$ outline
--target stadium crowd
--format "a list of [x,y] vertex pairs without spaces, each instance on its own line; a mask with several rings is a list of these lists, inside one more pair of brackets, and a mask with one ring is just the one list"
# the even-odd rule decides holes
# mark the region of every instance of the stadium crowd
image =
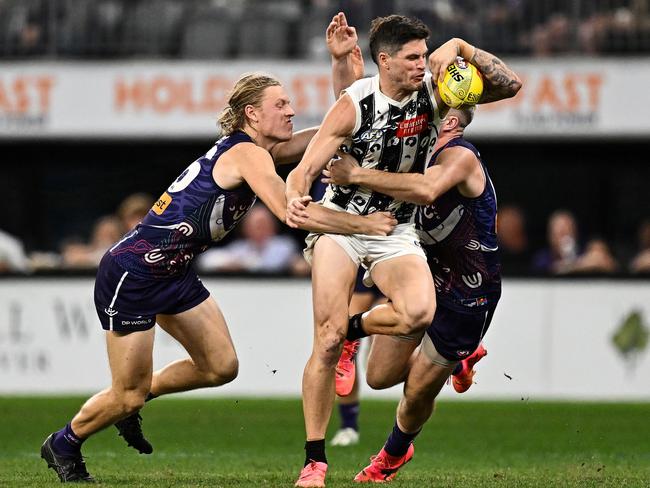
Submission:
[[[574,213],[566,209],[556,209],[548,216],[546,242],[535,242],[528,236],[526,211],[517,205],[505,204],[498,209],[498,236],[504,276],[512,276],[646,274],[650,274],[650,216],[639,222],[636,236],[631,239],[633,246],[615,246],[605,237],[599,234],[584,236],[580,234],[580,225]],[[202,273],[215,273],[219,274],[244,273],[262,274],[275,273],[307,276],[310,269],[300,253],[304,237],[301,231],[292,231],[280,225],[262,203],[256,205],[239,228],[220,245],[205,253],[196,265]],[[134,227],[151,207],[154,198],[149,195],[138,193],[127,196],[119,205],[113,214],[98,217],[87,237],[76,235],[64,237],[57,250],[38,250],[27,252],[19,238],[6,232],[0,226],[0,273],[28,273],[46,270],[92,270],[96,268],[104,252],[126,232]]]
[[[432,44],[436,45],[452,36],[462,37],[495,53],[542,56],[562,54],[634,54],[650,49],[650,6],[646,0],[440,0],[374,0],[370,2],[359,0],[242,0],[235,2],[224,0],[1,0],[0,8],[0,55],[7,57],[95,58],[103,57],[224,58],[270,56],[280,58],[321,58],[326,56],[320,33],[334,12],[346,11],[352,24],[367,28],[367,23],[360,20],[396,12],[419,17],[433,29]],[[367,31],[361,30],[360,39],[367,37]]]

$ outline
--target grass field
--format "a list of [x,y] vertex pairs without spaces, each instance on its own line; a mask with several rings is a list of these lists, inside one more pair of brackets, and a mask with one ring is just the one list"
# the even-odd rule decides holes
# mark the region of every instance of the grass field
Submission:
[[[399,474],[392,487],[497,487],[650,486],[650,404],[625,404],[443,401],[439,404],[437,413],[417,440],[415,458]],[[112,427],[90,439],[84,446],[88,470],[103,486],[176,487],[292,487],[303,460],[303,429],[301,407],[299,400],[238,399],[191,399],[178,397],[151,401],[143,411],[145,433],[154,445],[154,453],[147,457],[125,446]],[[39,445],[47,435],[64,424],[83,402],[82,398],[0,398],[0,486],[21,487],[59,486],[56,476],[39,457]],[[327,487],[359,486],[350,480],[383,443],[392,425],[395,401],[364,401],[361,415],[362,441],[359,446],[327,449],[330,463]]]

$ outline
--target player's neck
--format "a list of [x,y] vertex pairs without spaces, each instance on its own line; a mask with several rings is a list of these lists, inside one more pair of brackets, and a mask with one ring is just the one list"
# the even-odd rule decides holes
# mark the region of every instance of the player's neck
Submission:
[[257,131],[249,126],[246,126],[241,130],[245,133],[251,138],[256,145],[270,152],[272,148],[279,142],[275,139],[265,137]]
[[382,77],[380,74],[379,79],[379,88],[380,92],[389,98],[397,102],[401,102],[410,96],[413,92],[413,90],[406,89],[402,87],[398,84],[394,83],[387,77]]
[[442,147],[450,141],[456,138],[464,136],[462,131],[455,130],[450,132],[444,132],[440,134],[436,142],[434,147],[434,151],[436,151]]

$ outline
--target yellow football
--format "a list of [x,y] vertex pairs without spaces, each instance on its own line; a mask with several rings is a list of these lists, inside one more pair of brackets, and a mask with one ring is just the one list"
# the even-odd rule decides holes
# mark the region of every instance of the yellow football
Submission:
[[448,67],[444,77],[443,81],[438,83],[438,87],[441,98],[447,105],[453,108],[457,108],[462,105],[475,105],[479,100],[483,91],[483,81],[480,73],[475,66],[458,57],[456,62]]

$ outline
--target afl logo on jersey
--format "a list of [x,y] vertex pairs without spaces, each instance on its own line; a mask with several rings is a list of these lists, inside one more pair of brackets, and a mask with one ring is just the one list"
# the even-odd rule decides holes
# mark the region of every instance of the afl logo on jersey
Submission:
[[172,184],[171,184],[166,192],[173,193],[179,192],[183,190],[194,180],[201,170],[201,166],[198,160],[190,164]]
[[362,133],[359,137],[359,139],[364,142],[368,142],[376,140],[381,138],[383,134],[382,130],[376,129],[370,129]]

